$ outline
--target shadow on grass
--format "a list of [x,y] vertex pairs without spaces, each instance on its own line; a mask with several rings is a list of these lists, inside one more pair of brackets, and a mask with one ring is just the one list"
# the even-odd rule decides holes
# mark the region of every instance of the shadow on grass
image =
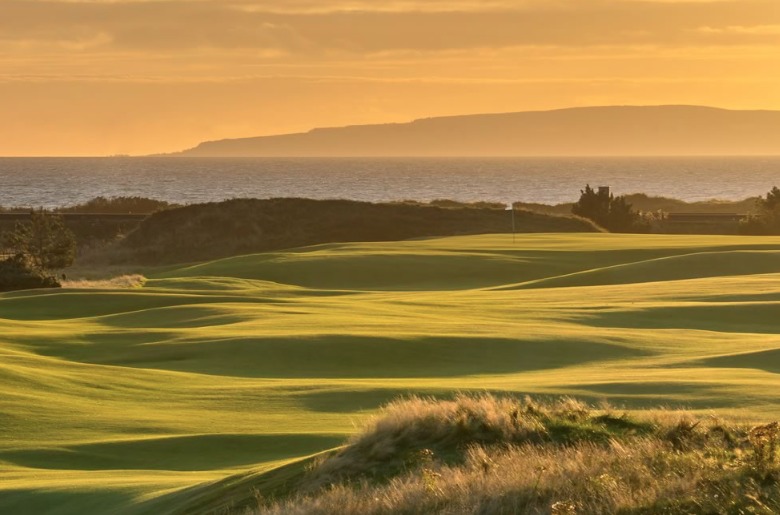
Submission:
[[761,370],[776,374],[780,374],[780,348],[768,350],[733,355],[714,357],[697,362],[703,366],[721,368],[743,368]]
[[409,388],[396,388],[392,389],[378,389],[358,390],[338,389],[325,391],[307,392],[294,394],[307,410],[318,412],[337,413],[353,413],[374,410],[394,400],[413,395],[445,399],[454,397],[454,393],[450,391],[444,393],[440,390],[432,390]]
[[593,362],[632,358],[646,355],[642,351],[614,344],[568,340],[533,341],[496,338],[422,337],[403,339],[347,335],[331,335],[311,337],[196,339],[136,343],[121,344],[121,339],[113,341],[100,335],[91,341],[87,352],[53,346],[46,349],[52,354],[93,363],[179,371],[236,377],[267,378],[385,378],[446,377],[470,375],[513,373],[525,371],[553,369]]
[[[657,382],[639,382],[619,382],[567,385],[562,385],[561,388],[571,391],[575,397],[584,401],[594,403],[606,399],[613,406],[623,409],[654,409],[665,408],[678,410],[697,409],[739,408],[741,400],[725,390],[721,385],[705,383],[701,384],[681,381]],[[663,402],[658,401],[663,398]]]
[[304,434],[266,434],[252,435],[238,434],[222,435],[217,434],[108,442],[48,449],[14,450],[0,452],[0,460],[24,467],[57,470],[155,470],[178,471],[202,471],[242,466],[250,466],[257,463],[286,459],[291,457],[311,454],[335,447],[343,443],[344,435]]
[[107,514],[112,513],[124,513],[119,511],[124,506],[129,506],[137,501],[138,494],[129,489],[119,490],[99,490],[95,489],[83,490],[75,488],[61,489],[24,489],[0,490],[0,513],[11,515],[20,515],[24,514],[37,515]]
[[735,304],[715,303],[692,305],[679,305],[671,307],[649,307],[644,309],[616,310],[584,315],[577,322],[596,327],[655,329],[682,329],[740,333],[753,333],[776,334],[780,329],[780,302],[752,302]]

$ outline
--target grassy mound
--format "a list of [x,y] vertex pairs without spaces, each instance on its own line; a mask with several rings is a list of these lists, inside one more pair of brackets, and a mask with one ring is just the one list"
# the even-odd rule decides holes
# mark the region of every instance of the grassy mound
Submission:
[[[436,236],[512,232],[512,220],[509,212],[500,209],[471,207],[444,208],[431,205],[402,204],[380,204],[343,200],[319,200],[283,198],[270,200],[238,199],[224,202],[194,205],[157,212],[144,221],[123,243],[125,257],[149,263],[170,263],[198,261],[248,253],[291,248],[330,242],[389,241]],[[590,222],[579,218],[548,215],[526,211],[516,211],[515,224],[517,232],[595,232],[599,230]]]
[[298,493],[280,501],[265,503],[257,513],[271,514],[496,513],[767,513],[780,511],[780,467],[777,458],[780,430],[777,423],[752,427],[726,424],[715,419],[696,419],[684,414],[668,413],[639,419],[607,409],[596,411],[569,398],[549,404],[486,395],[458,397],[451,402],[417,398],[391,403],[362,433],[352,439],[344,449],[324,458],[297,482]]

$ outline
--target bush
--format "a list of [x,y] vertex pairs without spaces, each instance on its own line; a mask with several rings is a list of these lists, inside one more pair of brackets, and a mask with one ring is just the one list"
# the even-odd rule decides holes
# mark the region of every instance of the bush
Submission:
[[21,253],[0,261],[0,291],[8,291],[41,288],[56,288],[61,286],[59,282],[53,277],[45,274],[31,267],[26,258]]
[[605,190],[596,191],[587,184],[585,190],[581,190],[581,197],[572,207],[572,213],[591,220],[607,230],[614,232],[647,232],[648,228],[642,221],[640,215],[632,209],[632,205],[622,195],[617,197]]
[[756,213],[743,221],[739,231],[744,234],[763,235],[776,235],[780,234],[780,189],[775,186],[767,193],[766,197],[759,197],[756,202]]
[[12,249],[25,256],[32,267],[40,272],[64,269],[71,265],[75,259],[76,243],[74,235],[64,224],[61,217],[38,212],[32,212],[30,221],[17,224],[15,231],[10,235],[9,242]]

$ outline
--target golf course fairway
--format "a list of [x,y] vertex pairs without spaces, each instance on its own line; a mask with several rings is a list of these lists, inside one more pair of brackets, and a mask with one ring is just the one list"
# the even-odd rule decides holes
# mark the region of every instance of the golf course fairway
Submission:
[[506,235],[469,236],[397,242],[332,244],[220,260],[152,273],[142,288],[108,290],[78,289],[27,291],[0,295],[0,514],[64,514],[211,513],[229,506],[238,488],[263,490],[312,455],[337,447],[381,404],[409,393],[447,397],[459,391],[499,391],[545,396],[571,395],[596,404],[602,399],[628,410],[669,407],[763,421],[780,417],[780,237],[596,234]]

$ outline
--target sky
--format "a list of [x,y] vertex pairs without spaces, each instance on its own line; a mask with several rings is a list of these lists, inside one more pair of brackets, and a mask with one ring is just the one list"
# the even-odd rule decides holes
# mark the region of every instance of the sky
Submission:
[[0,156],[72,156],[157,153],[187,149],[202,141],[305,131],[315,127],[408,121],[432,116],[551,109],[576,106],[690,104],[739,109],[780,109],[780,0],[104,0],[0,0]]

